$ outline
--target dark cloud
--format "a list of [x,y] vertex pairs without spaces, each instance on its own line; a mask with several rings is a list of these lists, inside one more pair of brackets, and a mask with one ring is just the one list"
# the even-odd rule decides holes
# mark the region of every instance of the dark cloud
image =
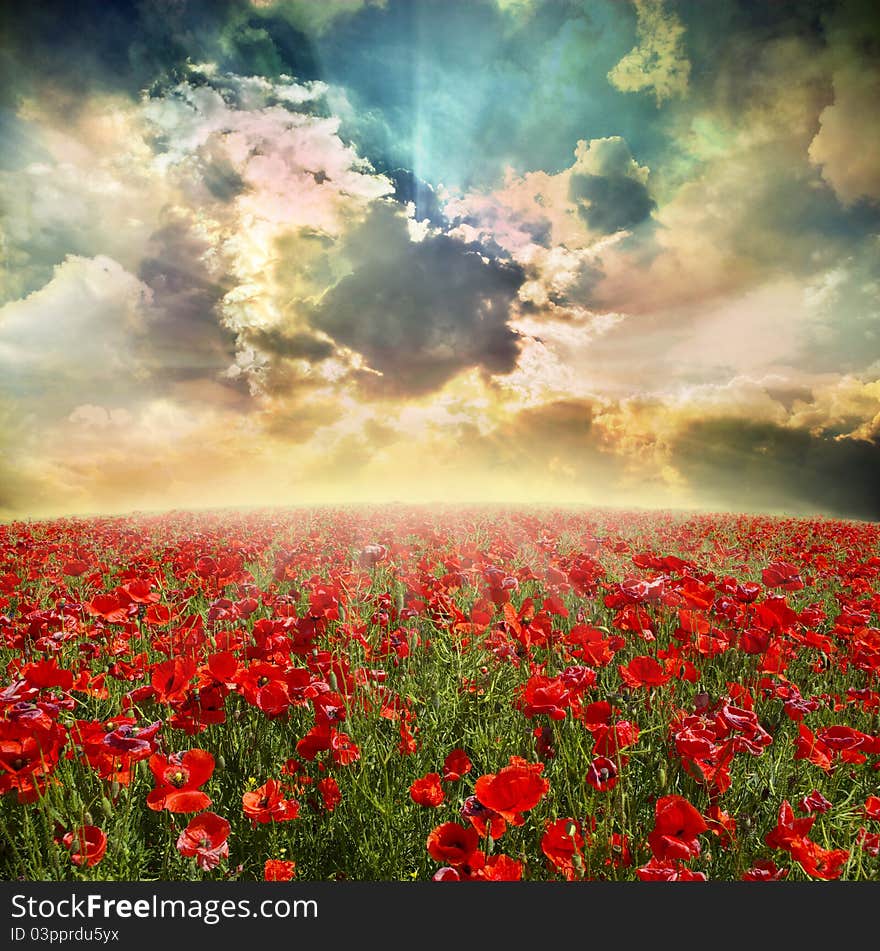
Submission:
[[228,71],[273,78],[285,73],[301,80],[318,78],[320,70],[313,41],[280,12],[255,8],[248,0],[75,0],[42,0],[38,3],[0,5],[0,101],[13,102],[20,96],[31,93],[38,84],[49,83],[69,100],[71,108],[90,90],[109,90],[137,95],[154,84],[189,78],[191,63],[211,62]]
[[486,258],[479,248],[440,234],[415,242],[410,239],[405,218],[391,203],[378,203],[367,220],[347,241],[346,254],[354,263],[354,272],[332,287],[313,312],[312,324],[345,346],[363,354],[371,368],[384,374],[374,385],[387,394],[421,394],[437,388],[461,370],[476,366],[488,373],[506,373],[514,368],[518,353],[518,338],[508,325],[510,308],[525,277],[520,268]]
[[307,442],[321,427],[330,425],[339,419],[340,412],[338,407],[325,403],[311,404],[305,401],[296,403],[291,409],[282,409],[270,415],[266,422],[267,433],[274,437],[295,443]]
[[[491,458],[496,465],[505,466],[510,465],[540,469],[545,468],[550,457],[559,456],[583,478],[601,462],[593,425],[593,406],[582,400],[562,400],[522,411],[487,438]],[[602,459],[603,468],[608,461]]]
[[313,45],[305,33],[295,27],[281,15],[252,11],[251,15],[239,19],[234,17],[223,32],[221,43],[229,52],[219,57],[226,69],[244,75],[260,75],[276,79],[283,74],[293,76],[300,80],[320,78],[321,72],[320,65]]
[[580,214],[591,229],[602,234],[612,234],[618,231],[631,229],[649,218],[656,205],[643,183],[625,175],[605,176],[581,173],[571,175],[569,198],[576,203]]
[[202,164],[201,177],[202,181],[212,197],[223,203],[228,203],[245,189],[245,185],[240,175],[225,157],[218,156]]
[[395,186],[395,198],[402,204],[413,203],[415,210],[415,218],[419,221],[427,219],[433,224],[441,227],[447,225],[447,220],[441,210],[439,201],[432,186],[418,178],[412,171],[404,168],[396,168],[385,173]]
[[235,335],[219,323],[215,307],[229,288],[226,282],[211,275],[203,259],[209,246],[192,232],[184,222],[171,222],[151,236],[147,255],[141,263],[138,276],[151,290],[155,314],[148,339],[143,344],[150,350],[150,361],[159,373],[173,380],[215,375],[229,367],[235,357]]
[[672,446],[672,462],[699,493],[739,510],[768,509],[790,510],[797,509],[829,512],[844,516],[880,520],[880,446],[877,442],[834,438],[829,435],[814,435],[807,431],[738,419],[717,419],[691,422]]
[[523,410],[491,431],[484,432],[474,425],[462,425],[457,432],[457,452],[449,459],[438,459],[437,465],[466,472],[478,472],[509,486],[512,479],[523,497],[551,499],[556,489],[565,497],[600,499],[607,502],[620,502],[619,488],[623,482],[628,459],[607,450],[603,442],[603,434],[594,424],[594,406],[588,400],[570,398]]
[[334,351],[333,343],[312,334],[304,332],[288,333],[279,328],[257,328],[244,331],[241,336],[242,342],[257,348],[264,353],[287,359],[304,359],[314,363],[330,357]]

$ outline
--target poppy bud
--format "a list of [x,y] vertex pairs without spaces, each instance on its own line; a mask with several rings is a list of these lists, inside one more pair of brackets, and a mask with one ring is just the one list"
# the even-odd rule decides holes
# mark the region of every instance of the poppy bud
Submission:
[[84,825],[94,825],[94,820],[90,811],[86,810],[84,813]]
[[108,819],[112,818],[113,812],[112,804],[106,796],[101,798],[101,810],[104,817]]
[[216,763],[218,770],[223,770],[226,768],[226,764],[225,757],[221,754],[217,754],[216,759]]
[[334,672],[330,670],[327,680],[330,687],[335,693],[338,689],[337,679]]
[[659,787],[661,790],[666,788],[668,779],[666,769],[662,766],[658,771],[658,779]]

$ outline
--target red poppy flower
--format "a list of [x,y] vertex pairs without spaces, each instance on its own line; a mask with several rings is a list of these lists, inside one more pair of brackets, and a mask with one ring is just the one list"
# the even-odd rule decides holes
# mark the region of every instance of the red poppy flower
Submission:
[[487,858],[485,864],[479,874],[479,878],[484,881],[521,881],[523,872],[523,864],[507,855],[500,853]]
[[601,793],[614,788],[618,781],[618,770],[616,764],[607,757],[598,757],[592,761],[586,776],[586,783]]
[[649,844],[656,859],[663,861],[670,859],[687,859],[700,855],[700,844],[696,837],[709,828],[701,814],[683,797],[676,795],[670,795],[659,798],[655,807],[655,826],[648,838]]
[[762,581],[767,588],[774,587],[789,591],[796,591],[804,588],[805,584],[797,568],[789,563],[782,561],[775,561],[762,570]]
[[796,819],[790,803],[786,800],[780,806],[778,811],[777,826],[765,836],[765,842],[769,847],[790,851],[792,844],[808,835],[815,821],[815,817],[812,816],[800,819]]
[[70,690],[74,682],[73,674],[70,670],[58,667],[57,659],[53,658],[49,660],[44,660],[31,663],[22,667],[20,673],[29,685],[40,688],[59,687],[63,690]]
[[453,822],[446,822],[434,828],[429,835],[427,841],[427,849],[432,858],[436,861],[454,866],[464,865],[478,849],[479,839],[477,831],[472,827],[465,827]]
[[849,857],[850,852],[840,849],[826,850],[808,838],[801,838],[792,843],[790,850],[792,857],[799,862],[807,875],[822,880],[833,880],[839,878]]
[[873,795],[871,795],[866,798],[865,805],[865,814],[868,818],[880,821],[880,797]]
[[85,825],[76,830],[69,832],[62,837],[62,844],[71,852],[71,860],[74,865],[91,867],[98,864],[105,856],[107,845],[107,838],[105,833],[99,828],[93,825]]
[[[400,739],[397,749],[401,755],[412,755],[418,750],[418,743],[415,737],[413,730],[411,730],[406,722],[401,721],[399,729]],[[415,728],[416,733],[419,728]]]
[[157,784],[156,788],[147,795],[147,806],[155,811],[166,809],[173,813],[187,813],[202,810],[211,804],[210,798],[198,788],[212,776],[215,763],[213,754],[201,749],[194,749],[181,753],[172,754],[167,757],[156,753],[150,757],[149,766]]
[[333,730],[330,743],[331,756],[335,764],[344,766],[352,764],[360,759],[360,750],[358,746],[347,734]]
[[532,718],[538,715],[547,715],[553,720],[564,720],[572,698],[572,693],[562,679],[557,677],[552,678],[537,674],[532,676],[522,689],[522,694],[520,702],[524,715],[528,718]]
[[472,764],[466,752],[460,748],[456,748],[448,754],[444,762],[442,778],[447,782],[455,782],[459,780],[472,769]]
[[581,625],[574,625],[566,638],[567,643],[571,645],[571,652],[573,656],[580,658],[588,663],[598,667],[608,665],[614,656],[614,648],[606,637],[606,632],[598,628]]
[[318,781],[317,786],[318,791],[321,796],[324,807],[328,812],[333,812],[336,807],[342,800],[342,796],[336,779],[332,777],[326,777]]
[[329,726],[315,725],[296,744],[297,753],[306,760],[314,760],[318,753],[330,749],[333,736]]
[[742,876],[741,880],[753,882],[778,881],[786,878],[788,874],[788,869],[779,869],[772,860],[757,860]]
[[734,840],[737,826],[736,819],[715,803],[707,811],[704,816],[710,831],[718,837],[720,848],[728,848]]
[[585,706],[580,717],[586,728],[594,733],[598,728],[609,725],[612,712],[611,704],[607,701],[596,701]]
[[542,727],[535,727],[532,734],[535,738],[535,751],[539,759],[544,760],[554,759],[557,753],[554,742],[554,736],[552,727],[546,725]]
[[549,782],[540,776],[544,763],[530,764],[520,757],[512,756],[509,765],[501,769],[497,774],[486,774],[477,779],[474,789],[474,794],[483,805],[491,809],[513,825],[521,825],[524,821],[521,813],[533,809],[550,788]]
[[470,796],[465,799],[460,811],[460,815],[468,820],[481,838],[488,835],[493,839],[497,839],[504,835],[507,829],[507,823],[505,819],[493,810],[485,806],[474,796]]
[[813,790],[811,793],[801,799],[798,804],[800,811],[807,813],[814,813],[812,812],[824,813],[828,811],[832,805],[819,791]]
[[190,682],[195,673],[196,667],[195,661],[190,658],[176,657],[163,662],[153,667],[151,678],[151,685],[154,690],[156,700],[161,703],[167,703],[184,697],[189,690]]
[[622,719],[611,726],[603,725],[593,728],[594,744],[594,755],[612,758],[617,757],[621,751],[637,743],[639,732],[638,725]]
[[583,856],[584,838],[580,823],[570,818],[562,818],[548,824],[541,840],[541,848],[543,853],[557,869],[561,871],[567,880],[571,881],[583,876],[585,866]]
[[409,789],[410,796],[416,804],[427,807],[437,807],[444,801],[445,795],[440,783],[440,776],[436,773],[431,773],[413,782]]
[[288,821],[296,818],[299,813],[299,803],[294,799],[284,798],[281,785],[277,780],[269,779],[266,783],[254,790],[244,793],[242,797],[244,814],[254,823],[264,824],[279,821]]
[[637,869],[636,873],[640,881],[662,881],[667,882],[690,881],[707,881],[706,873],[693,871],[680,863],[660,860],[655,857],[648,864]]
[[79,558],[73,558],[64,562],[62,569],[63,574],[73,577],[79,577],[90,569],[90,564],[86,560]]
[[26,722],[0,721],[0,794],[16,789],[19,802],[26,803],[34,802],[45,787],[47,779],[57,766],[60,752],[67,739],[66,729],[50,720],[45,728],[38,728]]
[[857,835],[856,842],[862,850],[874,857],[880,856],[880,833],[870,833],[865,827],[861,827]]
[[829,773],[833,766],[833,751],[814,735],[804,723],[798,723],[798,737],[795,741],[795,759],[805,759]]
[[114,594],[97,594],[92,600],[84,604],[85,609],[91,616],[100,618],[109,623],[124,623],[136,609],[134,603],[128,599],[122,600]]
[[819,729],[816,733],[817,738],[827,747],[837,752],[845,752],[861,750],[871,742],[871,737],[853,728],[842,725],[835,725],[830,727]]
[[295,862],[287,860],[275,859],[267,859],[264,865],[264,873],[263,877],[265,881],[277,881],[284,882],[292,880],[295,876]]
[[624,683],[631,688],[660,686],[665,684],[670,680],[671,676],[657,660],[648,656],[637,656],[631,660],[628,666],[618,665],[618,670]]
[[248,702],[259,709],[270,718],[277,718],[287,711],[291,703],[285,671],[283,667],[261,661],[254,663],[238,672],[237,679],[241,693]]
[[609,855],[605,860],[605,866],[609,865],[615,867],[630,867],[633,863],[632,854],[628,837],[624,835],[616,832],[611,834],[609,841]]
[[187,826],[180,834],[177,841],[177,849],[184,857],[195,857],[198,865],[203,871],[208,871],[216,867],[222,859],[227,858],[229,850],[227,841],[230,831],[230,824],[226,819],[212,812],[205,812],[191,820]]

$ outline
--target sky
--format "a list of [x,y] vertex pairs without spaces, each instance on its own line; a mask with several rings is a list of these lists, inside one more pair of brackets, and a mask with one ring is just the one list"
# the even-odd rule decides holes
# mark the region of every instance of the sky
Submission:
[[483,501],[777,512],[880,519],[880,29],[872,2],[673,0],[49,0],[0,8],[0,518],[196,507],[376,502]]

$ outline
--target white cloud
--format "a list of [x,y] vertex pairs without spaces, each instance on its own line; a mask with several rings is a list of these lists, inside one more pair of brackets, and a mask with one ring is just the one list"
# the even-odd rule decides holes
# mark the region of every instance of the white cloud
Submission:
[[634,0],[638,18],[637,29],[638,43],[608,74],[609,83],[624,92],[653,91],[659,106],[666,99],[684,95],[687,90],[690,73],[690,63],[687,57],[684,41],[685,27],[674,12],[667,9],[664,0]]
[[149,372],[138,356],[137,340],[148,332],[152,306],[150,289],[113,259],[103,256],[88,258],[71,256],[54,269],[53,277],[44,287],[23,299],[9,303],[0,308],[0,369],[4,390],[33,403],[50,394],[69,402],[83,402],[80,393],[98,388],[127,389],[132,378]]

